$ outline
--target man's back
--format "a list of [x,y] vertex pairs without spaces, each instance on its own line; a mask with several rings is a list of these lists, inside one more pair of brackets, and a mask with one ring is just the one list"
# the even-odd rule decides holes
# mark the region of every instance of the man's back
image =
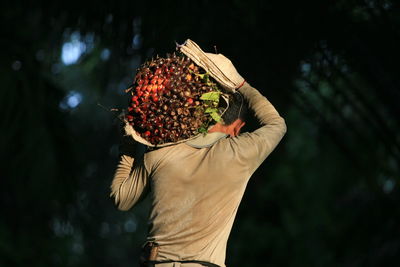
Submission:
[[157,261],[176,261],[197,260],[214,263],[220,266],[224,266],[226,246],[235,216],[249,178],[280,141],[286,131],[286,125],[273,106],[255,89],[246,83],[240,90],[260,121],[261,127],[250,133],[245,133],[233,138],[228,138],[222,133],[209,133],[208,143],[202,147],[196,147],[195,142],[188,142],[147,152],[142,158],[138,159],[128,178],[121,179],[117,178],[113,189],[116,200],[120,208],[126,210],[133,206],[146,188],[150,188],[152,205],[149,221],[150,225],[148,240],[158,244]]
[[[160,246],[159,254],[161,259],[165,258],[162,252],[166,251],[165,260],[172,257],[176,260],[199,260],[210,261],[219,265],[223,266],[225,257],[226,243],[240,202],[248,180],[251,174],[247,166],[247,160],[243,160],[237,153],[238,149],[237,144],[232,138],[223,138],[209,148],[195,148],[185,144],[181,144],[147,153],[145,159],[147,167],[152,174],[151,185],[152,208],[150,217],[151,227],[148,240],[157,242]],[[170,253],[177,253],[171,256]]]

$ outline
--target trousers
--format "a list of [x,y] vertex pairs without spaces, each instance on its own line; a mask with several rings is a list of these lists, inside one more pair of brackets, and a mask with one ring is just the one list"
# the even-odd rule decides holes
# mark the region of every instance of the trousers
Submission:
[[156,262],[155,260],[157,256],[159,245],[155,242],[148,242],[143,246],[140,261],[140,266],[143,267],[220,267],[216,265],[208,262],[198,261],[187,261],[181,262],[177,261],[163,262]]
[[170,263],[161,263],[150,265],[148,266],[151,267],[203,267],[207,266],[200,263],[185,263],[177,262],[174,262]]

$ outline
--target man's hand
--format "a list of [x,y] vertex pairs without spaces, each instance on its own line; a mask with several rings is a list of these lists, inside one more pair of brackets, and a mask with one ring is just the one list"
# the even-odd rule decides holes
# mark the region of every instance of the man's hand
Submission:
[[235,88],[230,88],[233,92],[244,84],[245,80],[244,79],[237,71],[230,59],[229,59],[222,54],[205,53],[210,60],[218,67],[225,76],[235,83]]
[[127,122],[125,120],[124,122],[120,122],[118,129],[119,133],[119,153],[121,154],[128,155],[132,157],[134,157],[136,151],[138,146],[139,145],[137,141],[135,141],[131,135],[127,135],[126,132],[125,127],[127,126]]

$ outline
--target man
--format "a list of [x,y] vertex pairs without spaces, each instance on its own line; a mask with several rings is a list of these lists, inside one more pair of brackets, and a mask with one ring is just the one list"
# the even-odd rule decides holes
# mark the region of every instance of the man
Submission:
[[[214,66],[216,71],[221,71],[224,77],[234,82],[235,88],[231,88],[234,95],[222,122],[215,124],[208,132],[206,136],[201,135],[187,142],[147,151],[139,155],[132,144],[126,143],[122,145],[120,160],[111,187],[112,193],[119,210],[129,210],[149,191],[152,205],[149,220],[150,229],[143,251],[142,266],[166,267],[171,266],[193,267],[198,266],[225,266],[225,255],[227,242],[237,210],[250,177],[281,140],[286,132],[285,121],[268,100],[241,78],[230,61],[221,54],[202,54],[204,59],[192,55],[192,59],[196,59],[199,64],[209,61],[205,67],[207,71],[214,72],[206,66]],[[240,134],[240,129],[244,124],[242,112],[247,104],[260,122],[260,127],[253,132]],[[231,116],[236,113],[236,118]]]

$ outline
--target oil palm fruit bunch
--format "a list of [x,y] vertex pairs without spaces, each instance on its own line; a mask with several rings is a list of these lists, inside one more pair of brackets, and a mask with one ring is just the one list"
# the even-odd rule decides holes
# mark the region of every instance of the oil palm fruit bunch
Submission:
[[192,137],[200,133],[206,133],[209,125],[220,120],[220,117],[226,107],[220,99],[223,94],[219,86],[203,69],[199,67],[189,58],[182,54],[177,55],[175,53],[147,61],[138,69],[131,87],[125,91],[130,94],[129,106],[127,110],[126,119],[136,132],[143,138],[152,144],[157,145],[184,140]]

